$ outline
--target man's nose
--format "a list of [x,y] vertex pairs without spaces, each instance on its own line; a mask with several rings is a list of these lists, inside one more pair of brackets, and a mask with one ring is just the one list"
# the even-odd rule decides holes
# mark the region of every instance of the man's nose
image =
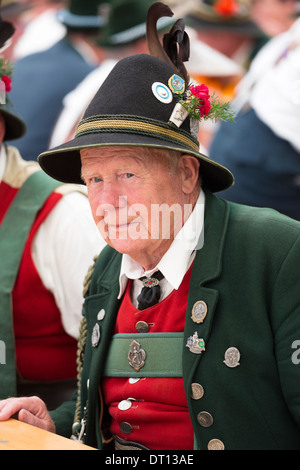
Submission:
[[104,216],[117,209],[121,209],[127,206],[127,197],[120,192],[118,186],[108,183],[103,188],[97,202],[98,203],[97,214],[99,216]]

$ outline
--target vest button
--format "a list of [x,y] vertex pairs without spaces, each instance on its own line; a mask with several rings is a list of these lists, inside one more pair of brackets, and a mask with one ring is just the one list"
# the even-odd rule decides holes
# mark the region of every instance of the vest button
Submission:
[[135,326],[137,331],[140,333],[147,333],[149,330],[149,326],[146,322],[142,321],[138,321]]
[[141,380],[141,378],[129,378],[129,384],[135,384]]
[[120,429],[124,434],[128,434],[132,433],[133,429],[131,425],[129,424],[131,423],[126,422],[122,422],[120,425]]
[[201,384],[196,383],[192,383],[191,388],[191,395],[194,400],[198,400],[202,398],[204,395],[204,389]]
[[118,405],[118,409],[122,411],[126,411],[130,409],[132,406],[132,401],[129,399],[125,400],[122,400]]
[[214,421],[212,415],[209,413],[205,411],[198,413],[197,418],[198,422],[202,427],[207,428],[212,426]]
[[223,442],[221,440],[217,439],[212,439],[208,444],[208,450],[212,450],[214,451],[221,450],[219,451],[225,450],[225,446]]

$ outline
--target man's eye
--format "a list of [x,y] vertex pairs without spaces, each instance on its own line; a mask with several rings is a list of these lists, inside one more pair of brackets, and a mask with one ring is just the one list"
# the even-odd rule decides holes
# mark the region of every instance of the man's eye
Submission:
[[131,173],[125,173],[124,177],[125,175],[125,179],[126,177],[128,179],[133,177],[135,175]]
[[92,183],[96,184],[101,182],[103,180],[99,177],[95,177],[91,178],[91,183]]

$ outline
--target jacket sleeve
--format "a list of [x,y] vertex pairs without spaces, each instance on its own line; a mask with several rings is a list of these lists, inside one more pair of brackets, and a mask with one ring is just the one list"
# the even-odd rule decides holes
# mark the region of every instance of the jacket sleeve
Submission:
[[300,235],[289,251],[282,264],[278,273],[273,292],[271,319],[274,333],[275,343],[275,352],[283,395],[290,412],[300,428],[300,304],[299,300],[300,284],[300,273],[299,269],[300,253]]
[[57,434],[67,438],[70,438],[72,434],[72,427],[74,420],[75,410],[76,406],[77,392],[75,392],[72,400],[64,403],[58,408],[55,410],[50,412],[50,415],[56,427],[56,432]]

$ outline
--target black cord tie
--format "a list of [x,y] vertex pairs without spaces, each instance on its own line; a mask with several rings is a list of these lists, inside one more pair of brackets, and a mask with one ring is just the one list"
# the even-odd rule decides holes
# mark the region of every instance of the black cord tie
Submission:
[[159,282],[163,279],[163,275],[160,271],[156,271],[151,277],[143,277],[139,279],[143,282],[143,287],[141,292],[137,298],[138,302],[138,309],[143,310],[152,306],[159,302],[161,293],[160,288]]

